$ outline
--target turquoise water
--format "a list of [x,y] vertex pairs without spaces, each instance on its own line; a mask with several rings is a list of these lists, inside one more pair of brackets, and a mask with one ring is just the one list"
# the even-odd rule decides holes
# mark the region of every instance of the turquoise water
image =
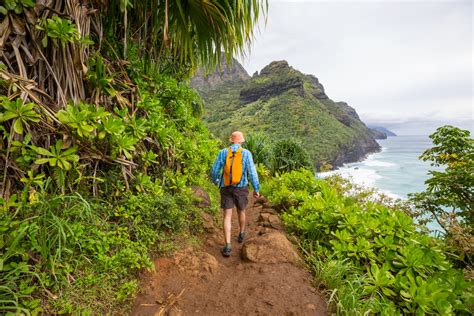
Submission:
[[338,173],[345,177],[351,177],[354,182],[367,186],[376,188],[390,196],[397,198],[406,199],[408,194],[423,191],[425,187],[424,181],[429,178],[428,171],[433,169],[428,162],[422,161],[418,158],[424,150],[432,147],[432,143],[428,136],[398,136],[394,137],[390,137],[385,140],[377,140],[382,148],[381,152],[369,155],[366,159],[360,162],[346,164],[337,170],[329,173]]

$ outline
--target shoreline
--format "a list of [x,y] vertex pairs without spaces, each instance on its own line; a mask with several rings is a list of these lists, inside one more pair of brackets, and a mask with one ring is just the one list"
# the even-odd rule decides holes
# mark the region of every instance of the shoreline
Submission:
[[[386,152],[388,148],[381,145],[378,140],[376,140],[380,147],[378,151],[369,153],[362,159],[358,161],[349,162],[337,167],[331,171],[314,173],[318,177],[325,178],[325,177],[337,174],[344,178],[349,180],[354,183],[369,189],[375,189],[379,193],[384,194],[391,198],[395,199],[406,200],[407,197],[381,188],[376,185],[377,180],[382,178],[375,169],[366,168],[370,166],[364,165],[364,164],[371,160],[377,161],[374,157],[378,154]],[[381,162],[376,162],[373,167],[378,165],[389,166],[389,163]]]
[[363,160],[355,162],[346,163],[328,172],[321,172],[316,174],[322,178],[332,174],[340,174],[342,177],[351,179],[354,183],[365,187],[377,189],[380,192],[394,198],[406,200],[409,194],[423,191],[425,188],[425,182],[429,177],[429,170],[437,170],[427,162],[420,160],[419,157],[425,150],[432,147],[432,143],[428,135],[403,135],[376,141],[380,146],[380,151],[368,154]]

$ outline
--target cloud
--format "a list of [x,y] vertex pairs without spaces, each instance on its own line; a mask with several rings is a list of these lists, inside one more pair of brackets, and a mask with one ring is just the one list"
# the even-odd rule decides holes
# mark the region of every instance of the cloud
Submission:
[[472,118],[473,84],[472,52],[472,1],[371,1],[367,2],[353,1],[270,1],[267,25],[255,39],[249,58],[244,60],[244,67],[251,73],[261,69],[271,61],[285,59],[296,69],[317,76],[325,87],[329,96],[336,101],[345,100],[365,117],[392,117],[403,119],[410,117],[425,117],[432,112],[433,119],[459,119]]

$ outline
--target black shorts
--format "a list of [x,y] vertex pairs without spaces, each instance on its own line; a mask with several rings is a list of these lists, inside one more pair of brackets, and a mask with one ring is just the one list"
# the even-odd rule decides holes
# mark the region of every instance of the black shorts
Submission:
[[220,189],[221,199],[221,208],[226,209],[232,209],[235,205],[238,210],[244,210],[247,206],[248,202],[249,188],[248,186],[239,188],[238,187],[228,186],[229,187],[224,187]]

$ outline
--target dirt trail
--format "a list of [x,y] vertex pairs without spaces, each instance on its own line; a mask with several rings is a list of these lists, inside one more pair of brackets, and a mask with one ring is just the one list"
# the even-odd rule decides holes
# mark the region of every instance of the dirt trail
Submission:
[[232,225],[233,250],[230,258],[224,258],[220,252],[223,241],[223,235],[221,227],[214,224],[209,216],[204,219],[206,232],[203,237],[203,247],[190,247],[176,253],[171,257],[160,258],[155,261],[156,272],[147,272],[142,277],[141,291],[134,304],[132,315],[253,315],[326,315],[326,305],[320,294],[311,284],[312,276],[303,266],[294,248],[281,233],[282,225],[274,211],[254,203],[251,197],[247,214],[247,241],[243,244],[239,244],[236,239],[238,232],[237,214],[234,210]]

